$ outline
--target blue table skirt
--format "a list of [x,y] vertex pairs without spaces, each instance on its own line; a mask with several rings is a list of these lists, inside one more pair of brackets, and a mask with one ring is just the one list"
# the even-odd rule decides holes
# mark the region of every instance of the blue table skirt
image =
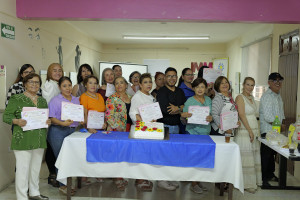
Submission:
[[86,139],[87,153],[86,158],[88,162],[103,162],[105,163],[120,162],[139,163],[166,166],[186,167],[209,168],[214,168],[215,152],[216,143],[208,135],[192,135],[170,134],[170,140],[154,140],[132,139],[128,139],[129,132],[111,132],[108,134],[104,134],[101,132],[97,132],[99,133],[93,134]]

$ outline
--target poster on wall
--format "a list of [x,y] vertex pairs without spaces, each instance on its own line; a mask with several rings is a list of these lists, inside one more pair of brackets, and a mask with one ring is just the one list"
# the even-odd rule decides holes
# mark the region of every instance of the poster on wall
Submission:
[[0,102],[0,110],[4,110],[5,109],[6,93],[6,66],[2,65],[0,65],[0,86],[1,84],[0,91],[0,97],[1,95]]
[[229,62],[229,58],[216,58],[218,59],[213,59],[213,68],[215,69],[222,70],[222,76],[224,76],[228,78],[228,74]]

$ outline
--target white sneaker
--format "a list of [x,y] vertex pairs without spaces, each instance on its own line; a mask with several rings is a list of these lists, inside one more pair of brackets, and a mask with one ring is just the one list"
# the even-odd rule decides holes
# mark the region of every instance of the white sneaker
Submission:
[[208,188],[200,182],[198,182],[198,186],[204,191],[208,191]]
[[175,181],[169,181],[170,185],[172,185],[176,187],[177,188],[179,188],[179,183]]
[[159,183],[157,185],[162,188],[169,190],[176,190],[176,187],[172,185],[167,181],[156,181]]
[[190,188],[190,190],[198,194],[199,194],[203,193],[203,191],[199,186],[198,184],[197,186],[197,184],[193,186],[191,183]]

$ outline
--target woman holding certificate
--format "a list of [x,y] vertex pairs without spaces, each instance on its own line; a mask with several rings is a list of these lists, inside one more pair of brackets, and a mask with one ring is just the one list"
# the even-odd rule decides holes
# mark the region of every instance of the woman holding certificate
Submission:
[[[42,200],[44,199],[48,199],[48,197],[41,195],[39,191],[39,176],[44,150],[47,146],[46,140],[47,132],[47,128],[42,128],[24,131],[24,126],[28,125],[26,120],[22,119],[21,113],[22,113],[24,107],[32,107],[32,109],[27,109],[28,112],[33,111],[38,111],[35,109],[46,109],[48,108],[46,100],[44,98],[37,95],[41,85],[41,79],[39,75],[32,73],[23,78],[23,87],[25,88],[25,92],[20,94],[16,94],[11,97],[3,115],[3,122],[11,125],[14,124],[12,141],[11,144],[11,148],[14,152],[16,159],[16,177],[15,182],[17,199],[28,199],[27,192],[29,188],[29,198]],[[49,119],[44,122],[49,125],[51,124],[51,120]],[[42,113],[43,117],[48,114]]]
[[[64,138],[75,132],[75,128],[78,126],[78,122],[72,122],[74,121],[69,119],[62,122],[61,118],[62,102],[65,102],[80,105],[79,99],[75,97],[71,94],[72,90],[72,83],[69,77],[60,78],[58,83],[61,93],[50,100],[49,105],[49,116],[51,119],[52,124],[49,129],[47,138],[52,148],[56,158],[58,157]],[[67,188],[68,187],[59,182],[60,186],[59,191],[63,194],[67,195]],[[76,190],[71,190],[71,194],[72,196]]]
[[86,64],[82,64],[79,69],[78,71],[77,78],[77,84],[73,87],[72,94],[72,95],[76,97],[80,97],[86,90],[85,86],[83,85],[83,81],[87,76],[92,75],[93,75],[93,71],[90,65]]
[[[211,112],[212,106],[212,102],[210,98],[204,95],[207,88],[207,83],[205,79],[201,78],[198,78],[193,81],[192,86],[193,90],[196,94],[190,98],[186,101],[184,105],[183,112],[181,115],[181,120],[183,124],[186,124],[186,132],[193,135],[209,135],[211,130],[211,127],[210,122],[212,121],[212,117],[209,113]],[[199,194],[203,192],[208,190],[208,188],[200,182],[195,182],[195,181],[191,183],[190,189],[194,192]],[[197,110],[194,115],[198,115],[197,117],[192,114],[191,108],[195,107],[196,108],[198,106]],[[196,122],[200,122],[199,124],[191,123],[188,121],[194,117]],[[201,118],[203,122],[201,123],[199,119]],[[203,108],[204,109],[200,110],[202,106]],[[200,116],[200,113],[204,113],[202,114]],[[207,111],[209,112],[204,112]]]
[[103,70],[102,75],[102,85],[98,91],[96,92],[100,94],[101,94],[102,98],[103,97],[105,103],[108,97],[106,97],[106,93],[107,83],[112,84],[113,84],[114,80],[115,80],[115,76],[114,72],[111,68],[107,68]]
[[[52,63],[48,68],[46,81],[43,87],[42,95],[46,100],[48,104],[52,98],[60,93],[60,88],[59,90],[58,83],[59,79],[63,76],[63,69],[61,65],[57,63]],[[47,147],[45,157],[49,172],[48,183],[55,187],[59,187],[59,183],[56,180],[56,175],[55,171],[56,171],[55,165],[56,159],[50,144],[49,144],[47,140]]]
[[254,88],[255,84],[255,80],[251,77],[245,77],[243,84],[243,92],[236,97],[236,102],[238,106],[238,113],[240,118],[242,122],[241,126],[237,129],[234,140],[240,147],[241,156],[243,171],[244,183],[244,187],[247,192],[254,193],[258,186],[262,185],[261,159],[260,152],[260,144],[257,138],[259,136],[259,132],[257,120],[255,115],[257,108],[254,98],[251,94]]

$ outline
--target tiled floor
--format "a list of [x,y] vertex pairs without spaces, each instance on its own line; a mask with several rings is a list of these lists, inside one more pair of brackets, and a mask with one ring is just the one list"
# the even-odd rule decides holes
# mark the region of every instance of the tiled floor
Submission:
[[[82,189],[78,190],[71,200],[120,200],[124,199],[128,200],[132,199],[155,200],[197,200],[201,199],[210,200],[224,200],[229,198],[226,192],[223,197],[219,197],[219,190],[215,188],[213,183],[206,183],[209,189],[208,191],[201,194],[195,194],[189,190],[190,183],[186,182],[180,182],[180,188],[175,191],[168,191],[156,186],[156,182],[154,180],[154,187],[152,192],[144,192],[137,189],[134,185],[134,180],[129,180],[129,184],[124,192],[117,191],[111,179],[104,179],[105,183],[94,183],[89,186],[83,186]],[[300,190],[262,190],[259,188],[255,195],[245,192],[244,196],[239,190],[234,189],[234,200],[300,200]],[[65,196],[59,194],[58,189],[47,184],[47,166],[43,163],[40,178],[40,190],[42,194],[48,196],[52,200],[66,200]],[[15,191],[15,185],[12,184],[0,193],[0,200],[16,200]],[[292,176],[288,174],[287,185],[296,185],[300,186],[300,182],[298,181]],[[274,182],[269,182],[273,185],[277,184]]]

